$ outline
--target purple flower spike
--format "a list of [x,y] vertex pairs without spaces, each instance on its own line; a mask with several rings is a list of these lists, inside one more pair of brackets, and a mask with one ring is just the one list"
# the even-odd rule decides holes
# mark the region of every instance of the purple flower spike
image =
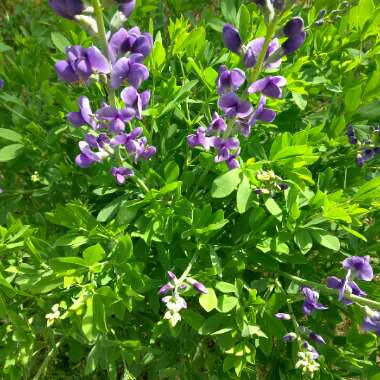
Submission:
[[369,316],[365,317],[362,327],[365,331],[371,331],[375,333],[376,335],[380,336],[380,313],[378,312],[371,312],[373,313]]
[[345,259],[342,263],[343,268],[350,271],[356,277],[362,280],[367,281],[371,281],[373,278],[373,270],[370,264],[370,256],[359,257],[361,256],[352,256],[352,257]]
[[294,37],[300,34],[300,33],[304,31],[304,22],[302,18],[300,17],[295,17],[293,18],[287,22],[283,29],[283,32],[285,36],[290,37]]
[[140,87],[141,83],[149,77],[149,72],[146,66],[139,62],[143,59],[141,54],[136,54],[138,55],[133,55],[128,58],[123,57],[118,60],[113,67],[111,78],[111,84],[113,88],[118,88],[126,80],[136,89]]
[[297,35],[293,37],[288,38],[282,45],[283,51],[285,55],[289,55],[293,53],[300,48],[303,44],[306,38],[306,32],[303,31]]
[[242,41],[239,33],[237,29],[235,28],[230,24],[226,24],[223,29],[223,33],[224,45],[231,51],[235,53],[240,54],[240,52],[242,45]]
[[260,92],[267,96],[274,98],[279,98],[282,96],[282,92],[281,87],[285,86],[287,82],[285,78],[281,76],[269,76],[262,79],[258,80],[250,85],[247,91],[250,94]]
[[207,137],[206,134],[206,128],[202,127],[199,127],[196,132],[195,134],[190,134],[192,135],[187,136],[187,142],[191,147],[202,146],[205,150],[209,150],[210,148],[214,146],[214,142],[215,138],[213,137]]
[[80,0],[49,0],[49,4],[52,9],[56,13],[60,16],[69,19],[74,19],[75,16],[80,14],[83,12],[84,8],[83,2]]
[[116,181],[119,185],[123,185],[125,183],[126,179],[127,178],[133,176],[134,174],[133,170],[123,167],[113,167],[111,172],[114,177],[115,177]]
[[207,131],[208,132],[223,132],[227,129],[227,125],[224,119],[219,116],[216,112],[213,114],[213,118],[211,122]]
[[246,78],[245,73],[241,70],[236,68],[229,71],[225,65],[222,65],[219,69],[219,75],[217,81],[218,93],[221,94],[239,89],[244,83]]
[[315,310],[324,310],[328,308],[318,302],[319,297],[319,293],[305,286],[302,290],[303,295],[305,296],[305,300],[303,304],[302,308],[303,314],[309,316]]
[[130,15],[133,11],[136,5],[136,0],[115,0],[120,4],[119,9],[125,16],[125,17],[129,17]]
[[315,342],[319,344],[326,344],[326,343],[323,337],[313,332],[312,332],[309,334],[309,338]]
[[150,98],[150,90],[143,91],[140,95],[134,87],[127,87],[122,91],[120,96],[124,103],[127,109],[133,109],[135,113],[136,119],[141,119],[142,115],[142,111],[146,108],[149,102]]
[[[260,37],[250,41],[247,45],[247,50],[244,56],[243,61],[245,67],[250,68],[256,65],[257,60],[262,50],[264,45],[265,39],[264,37]],[[270,43],[267,51],[265,56],[265,60],[268,60],[270,56],[276,52],[280,46],[279,41],[276,37]],[[264,65],[268,68],[278,68],[281,64],[281,58],[276,61]]]
[[158,293],[161,294],[165,294],[169,292],[169,291],[173,289],[173,287],[170,283],[164,285],[159,289]]
[[222,95],[218,101],[218,105],[220,109],[224,112],[227,117],[234,118],[232,117],[244,118],[250,115],[253,110],[252,105],[248,101],[244,101],[239,98],[236,94],[231,92],[226,94]]
[[289,314],[285,313],[277,313],[276,312],[275,317],[281,320],[290,320],[291,318],[291,316]]
[[82,96],[78,100],[78,104],[80,111],[78,112],[71,112],[67,114],[67,120],[72,123],[74,127],[78,127],[86,124],[95,130],[97,129],[97,124],[93,116],[93,115],[88,97]]
[[296,333],[292,332],[290,333],[289,333],[283,336],[282,339],[285,342],[292,342],[298,338],[296,337],[298,337]]

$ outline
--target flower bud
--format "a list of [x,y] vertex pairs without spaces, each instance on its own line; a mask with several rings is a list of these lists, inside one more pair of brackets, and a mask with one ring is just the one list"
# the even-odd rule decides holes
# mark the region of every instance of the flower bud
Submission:
[[129,17],[130,15],[133,11],[136,5],[136,0],[115,0],[120,4],[119,9],[125,16],[125,17]]
[[170,284],[166,284],[164,285],[159,289],[158,293],[161,294],[165,294],[170,291],[174,287]]
[[177,278],[175,274],[173,272],[169,271],[167,273],[168,278],[172,281],[177,280]]
[[82,1],[80,0],[49,0],[49,4],[52,9],[56,13],[60,16],[69,19],[74,19],[75,16],[80,14],[82,13],[84,9],[84,5]]
[[291,316],[289,314],[285,313],[277,313],[276,312],[275,317],[281,320],[290,320],[291,318]]
[[283,44],[282,47],[285,55],[289,55],[293,53],[302,46],[304,42],[306,37],[306,34],[303,30],[301,33],[296,36],[288,38]]
[[302,18],[300,17],[294,17],[286,23],[283,29],[283,32],[285,36],[290,37],[294,37],[300,34],[304,29],[304,22]]
[[309,334],[309,338],[316,342],[317,343],[322,344],[326,344],[326,343],[323,337],[313,332],[312,332]]
[[3,89],[5,82],[3,79],[0,79],[0,90]]
[[208,294],[208,291],[206,287],[201,283],[191,278],[187,278],[187,280],[193,287],[197,292],[204,294]]
[[287,342],[291,342],[297,339],[297,333],[296,335],[293,331],[292,333],[289,333],[282,337],[283,341]]
[[223,37],[225,46],[231,51],[236,53],[239,54],[241,49],[242,43],[242,41],[239,33],[237,29],[236,29],[230,24],[226,24],[223,29]]

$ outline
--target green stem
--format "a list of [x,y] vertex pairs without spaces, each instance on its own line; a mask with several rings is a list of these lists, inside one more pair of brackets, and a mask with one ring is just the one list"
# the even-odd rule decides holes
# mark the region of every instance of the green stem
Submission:
[[[323,293],[328,295],[332,295],[336,296],[339,292],[337,290],[329,288],[327,286],[295,276],[282,271],[276,272],[281,276],[303,285],[309,286]],[[377,310],[380,310],[380,302],[358,296],[351,294],[345,294],[344,297],[363,306],[371,307]]]
[[210,161],[199,178],[199,180],[197,181],[195,186],[191,194],[189,199],[192,200],[200,186],[202,185],[207,175],[210,171],[214,164],[213,160],[210,160]]
[[199,254],[199,249],[197,249],[190,261],[188,265],[183,273],[178,280],[178,284],[182,284],[182,283],[189,274],[192,268],[192,267],[197,259]]
[[[94,14],[95,18],[98,28],[98,35],[101,45],[101,49],[103,53],[109,62],[111,62],[108,45],[108,43],[105,26],[102,6],[100,0],[92,0],[92,4],[94,8]],[[116,101],[115,92],[110,83],[110,78],[107,78],[106,84],[107,88],[108,97],[108,101],[112,107],[116,107]]]
[[142,179],[141,179],[135,175],[131,177],[130,177],[135,183],[144,193],[148,193],[150,191],[149,189]]
[[59,348],[62,342],[63,341],[60,341],[51,349],[45,358],[38,371],[34,377],[33,376],[33,380],[37,380],[42,376],[46,369],[48,365],[50,360],[55,353]]

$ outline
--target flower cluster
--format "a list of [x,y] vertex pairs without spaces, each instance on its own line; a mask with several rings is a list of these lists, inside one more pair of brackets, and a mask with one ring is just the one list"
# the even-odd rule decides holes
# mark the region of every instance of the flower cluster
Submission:
[[[184,298],[179,295],[187,290],[189,286],[192,286],[198,293],[207,294],[208,292],[207,288],[201,283],[192,278],[185,275],[178,278],[172,271],[167,272],[169,282],[164,285],[160,288],[158,293],[166,296],[162,298],[162,301],[165,305],[167,309],[164,316],[164,319],[167,319],[172,327],[173,327],[181,320],[181,316],[179,312],[183,309],[187,309],[187,304]],[[165,295],[169,293],[169,295]]]
[[348,125],[346,133],[350,144],[355,145],[360,147],[360,151],[357,153],[356,162],[357,166],[361,167],[368,161],[370,161],[380,154],[380,146],[375,146],[378,142],[380,132],[379,127],[374,127],[372,131],[373,136],[364,140],[359,140],[355,129],[352,124]]
[[[217,105],[222,112],[222,116],[215,112],[208,128],[200,126],[195,133],[188,136],[187,141],[191,147],[201,147],[207,151],[213,148],[216,154],[214,159],[215,163],[225,162],[230,170],[239,167],[240,143],[239,135],[249,137],[252,129],[258,121],[271,123],[277,115],[274,111],[266,107],[267,97],[277,99],[282,96],[282,89],[287,83],[284,77],[271,74],[258,80],[258,74],[264,69],[279,69],[283,56],[295,52],[303,43],[306,37],[303,20],[299,17],[294,17],[279,31],[278,36],[268,41],[263,37],[256,38],[244,45],[238,30],[229,24],[225,25],[223,31],[224,44],[230,51],[240,56],[244,70],[240,68],[229,69],[224,65],[220,66],[216,84],[219,97]],[[272,0],[275,10],[279,11],[283,9],[284,1]],[[249,99],[251,94],[259,94],[259,99],[255,109]],[[266,1],[255,1],[265,12]],[[281,38],[286,38],[281,45],[280,42]]]
[[[153,40],[149,33],[142,33],[138,27],[134,27],[129,30],[122,28],[110,36],[107,51],[102,52],[94,46],[87,48],[80,46],[71,46],[66,49],[67,59],[57,61],[55,67],[58,77],[66,83],[83,83],[87,84],[92,80],[104,81],[108,86],[109,100],[112,104],[103,103],[100,108],[93,112],[88,98],[84,96],[79,97],[78,102],[79,111],[68,113],[67,120],[75,127],[86,126],[90,128],[90,133],[86,134],[84,140],[79,142],[80,154],[76,157],[75,161],[78,166],[85,168],[108,159],[115,158],[117,165],[112,166],[111,173],[119,185],[124,184],[126,178],[133,176],[134,172],[131,166],[142,159],[147,160],[155,154],[156,148],[148,144],[147,138],[143,136],[143,128],[139,127],[132,128],[130,122],[135,119],[141,120],[143,110],[147,108],[150,98],[150,90],[139,92],[139,88],[149,76],[149,71],[143,62],[152,50]],[[71,19],[85,10],[84,4],[80,1],[50,1],[51,7],[61,16]],[[135,5],[134,1],[118,1],[121,9],[128,17]],[[122,102],[118,103],[112,92],[124,84],[129,85],[121,91],[120,96]]]
[[288,185],[283,182],[282,178],[278,176],[271,170],[268,171],[260,170],[256,173],[256,177],[261,183],[260,187],[254,190],[256,194],[269,194],[273,193],[277,191],[283,191],[287,189]]

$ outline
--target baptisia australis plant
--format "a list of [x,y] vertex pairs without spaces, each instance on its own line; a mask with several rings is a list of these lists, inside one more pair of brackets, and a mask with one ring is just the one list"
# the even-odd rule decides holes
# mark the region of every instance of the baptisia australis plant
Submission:
[[[282,88],[288,83],[283,76],[275,75],[268,75],[258,78],[268,70],[274,71],[280,67],[283,56],[292,54],[302,45],[306,37],[303,20],[299,17],[295,17],[288,21],[275,35],[279,17],[286,8],[285,1],[264,1],[254,1],[261,9],[267,19],[267,37],[259,37],[249,42],[244,44],[238,31],[230,24],[225,25],[223,31],[223,38],[225,46],[232,52],[241,58],[241,68],[234,68],[230,69],[223,64],[220,68],[216,83],[219,99],[217,103],[222,115],[215,112],[208,128],[202,126],[197,129],[196,133],[189,135],[186,142],[192,147],[200,147],[207,151],[213,149],[216,153],[214,160],[217,164],[224,161],[230,170],[240,166],[240,137],[249,137],[252,129],[258,122],[273,122],[276,116],[274,111],[266,107],[267,97],[277,99],[282,97]],[[251,103],[251,97],[254,93],[258,95],[258,101],[255,108]]]
[[[55,69],[59,78],[66,83],[90,85],[91,81],[97,81],[105,85],[108,96],[108,100],[101,105],[97,110],[93,111],[89,99],[85,96],[79,97],[78,102],[79,111],[68,113],[67,120],[75,127],[85,126],[90,130],[79,144],[79,153],[75,160],[79,167],[86,168],[96,163],[110,161],[112,165],[111,173],[119,185],[124,184],[127,178],[136,176],[133,166],[141,160],[147,160],[155,154],[156,148],[148,144],[148,140],[144,135],[144,129],[140,126],[131,127],[133,122],[143,118],[143,110],[147,108],[150,98],[150,90],[141,91],[140,87],[149,76],[149,71],[143,62],[152,50],[153,40],[149,33],[142,33],[138,27],[134,27],[128,30],[121,28],[107,38],[103,17],[102,8],[99,0],[94,0],[88,3],[76,0],[56,1],[50,0],[49,4],[56,13],[68,19],[82,21],[84,16],[87,23],[93,25],[92,30],[99,38],[101,49],[91,46],[87,48],[80,46],[71,46],[66,49],[66,59],[57,61],[55,65]],[[130,1],[119,1],[119,10],[125,18],[129,16],[135,7],[135,0]],[[146,187],[139,178],[134,180],[146,191]],[[122,87],[119,101],[114,93]]]

